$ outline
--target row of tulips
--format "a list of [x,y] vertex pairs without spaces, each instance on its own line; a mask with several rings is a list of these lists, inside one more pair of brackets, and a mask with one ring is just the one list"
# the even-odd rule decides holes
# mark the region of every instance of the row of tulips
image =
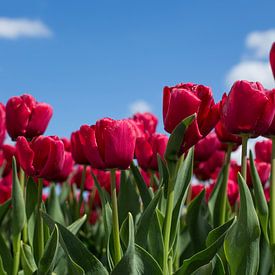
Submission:
[[[242,80],[235,83],[228,94],[224,94],[220,102],[215,103],[210,87],[189,83],[163,88],[163,115],[164,127],[171,137],[156,132],[158,119],[151,113],[137,114],[130,118],[119,120],[104,118],[91,125],[83,125],[71,135],[70,139],[43,135],[53,114],[52,106],[38,102],[30,95],[15,96],[9,99],[6,105],[0,104],[0,249],[0,274],[177,274],[275,274],[275,90],[267,90],[259,83]],[[255,158],[251,150],[247,155],[248,140],[260,136],[267,138],[255,144]],[[241,145],[242,151],[240,165],[232,159],[230,154]],[[270,63],[275,79],[275,43],[270,51]],[[7,132],[15,145],[3,144]]]

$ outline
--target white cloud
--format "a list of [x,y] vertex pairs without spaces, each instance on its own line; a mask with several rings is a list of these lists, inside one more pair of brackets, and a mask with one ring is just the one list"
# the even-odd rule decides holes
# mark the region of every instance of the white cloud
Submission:
[[275,29],[271,29],[266,31],[255,31],[248,34],[245,40],[246,49],[245,50],[245,56],[250,49],[252,51],[249,59],[243,60],[238,63],[231,68],[228,72],[225,79],[228,90],[234,82],[238,80],[258,81],[262,83],[264,87],[269,89],[274,88],[274,81],[269,63],[269,52],[273,42],[275,41]]
[[13,19],[11,18],[0,17],[0,38],[9,39],[15,39],[23,37],[28,37],[32,38],[41,37],[50,37],[52,34],[51,30],[42,22],[39,20],[33,20],[22,18]]
[[226,77],[226,83],[230,88],[236,80],[241,80],[256,81],[260,82],[265,88],[272,89],[274,86],[274,81],[269,63],[268,62],[258,61],[242,61],[236,65],[231,68]]
[[249,33],[246,38],[246,46],[254,51],[254,56],[258,58],[264,58],[268,57],[270,49],[272,44],[275,40],[275,29],[269,29],[271,30],[263,31],[257,31]]
[[143,100],[140,100],[136,101],[130,104],[129,107],[130,113],[133,114],[139,112],[150,112],[152,111],[152,107],[147,102]]

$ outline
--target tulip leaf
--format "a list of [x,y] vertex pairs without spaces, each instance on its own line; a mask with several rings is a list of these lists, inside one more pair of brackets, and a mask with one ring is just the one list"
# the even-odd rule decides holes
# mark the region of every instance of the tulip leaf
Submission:
[[[134,228],[133,219],[131,214],[129,212],[128,216],[128,246],[126,251],[122,258],[115,267],[111,273],[111,275],[132,274],[130,275],[147,274],[161,275],[162,271],[157,263],[149,253],[139,246],[135,245]],[[127,223],[126,221],[123,223]]]
[[46,244],[44,253],[39,263],[38,270],[37,274],[38,273],[40,275],[47,274],[51,274],[52,271],[54,266],[56,257],[57,255],[59,240],[59,231],[57,226],[55,224],[55,227],[52,233],[50,238]]
[[13,263],[12,256],[6,242],[5,241],[1,233],[0,234],[0,257],[1,257],[3,261],[3,265],[4,269],[9,273],[7,274],[11,274],[12,270],[12,265]]
[[272,259],[272,251],[264,236],[262,234],[260,242],[260,261],[258,274],[260,275],[264,275],[271,274],[273,260]]
[[61,245],[65,252],[72,260],[75,264],[79,266],[84,270],[85,274],[90,274],[107,275],[108,273],[104,266],[102,264],[85,246],[77,237],[66,228],[62,225],[58,223],[53,221],[50,216],[43,212],[42,213],[43,219],[48,225],[52,230],[56,224],[59,230],[61,236],[60,241]]
[[145,209],[147,207],[152,199],[152,198],[149,191],[147,186],[137,166],[132,162],[130,167],[136,183],[142,200]]
[[12,173],[13,177],[12,190],[12,228],[13,236],[17,236],[22,230],[26,221],[25,205],[24,201],[23,194],[17,174],[16,161],[15,157],[13,157],[12,164]]
[[6,214],[10,208],[11,203],[11,199],[8,200],[2,204],[0,206],[0,223],[1,225],[2,221],[4,218]]
[[75,235],[77,234],[80,229],[86,221],[87,217],[86,213],[85,215],[80,218],[68,226],[67,229]]
[[269,243],[268,229],[269,213],[268,205],[265,196],[264,192],[259,175],[258,174],[253,157],[251,150],[249,154],[250,159],[250,163],[251,175],[253,186],[255,199],[255,203],[256,211],[258,215],[259,221],[262,228],[263,233],[266,239],[267,243]]
[[160,177],[160,185],[163,186],[164,186],[164,197],[167,198],[168,184],[169,178],[169,174],[168,169],[165,162],[162,157],[158,154],[157,155],[158,169]]
[[[205,249],[193,255],[189,258],[184,260],[182,266],[176,271],[174,275],[188,275],[195,271],[199,268],[203,266],[208,265],[210,261],[214,258],[217,253],[222,246],[226,235],[228,231],[234,224],[234,220],[231,220],[225,224],[220,226],[221,227],[216,228],[208,234],[213,236],[208,238],[210,238],[214,241]],[[201,192],[200,195],[202,194]],[[213,240],[216,239],[215,241]]]
[[21,243],[21,260],[24,272],[25,275],[32,275],[37,269],[37,268],[32,252],[31,247],[27,245],[22,242]]
[[63,182],[63,183],[61,187],[61,190],[59,198],[59,201],[62,206],[63,202],[64,204],[65,202],[68,197],[70,193],[70,186],[68,182],[67,181]]
[[224,249],[226,258],[228,262],[230,268],[231,274],[257,274],[258,269],[259,265],[259,253],[260,231],[260,227],[256,212],[254,208],[253,201],[250,192],[246,183],[240,173],[238,175],[238,181],[240,193],[240,209],[238,214],[237,221],[229,230],[226,236],[224,244]]
[[193,248],[195,252],[197,252],[205,248],[205,241],[209,232],[210,232],[211,228],[211,227],[208,223],[208,214],[209,214],[207,205],[205,199],[205,191],[204,189],[201,193],[192,200],[187,209],[186,221],[189,232],[191,239]]
[[136,215],[140,212],[140,206],[139,197],[136,191],[135,185],[131,182],[130,177],[127,177],[125,170],[121,171],[121,177],[120,188],[118,198],[118,206],[119,222],[121,225],[123,221],[127,218],[128,212],[131,212],[135,220]]
[[0,255],[0,275],[8,275],[8,274],[5,270],[3,265],[3,261]]
[[50,194],[47,203],[47,212],[53,219],[54,220],[64,225],[65,224],[64,219],[59,200],[56,193],[56,189],[54,184],[52,184],[50,188]]
[[185,132],[188,127],[194,120],[196,116],[195,114],[194,114],[190,116],[181,121],[175,128],[171,134],[168,141],[165,154],[164,155],[167,162],[177,162],[177,159],[178,161],[181,150],[184,136]]
[[154,217],[155,210],[160,199],[162,194],[162,189],[159,189],[159,190],[153,199],[144,211],[141,216],[139,220],[137,225],[136,238],[136,243],[142,247],[145,248],[147,247],[147,241],[148,233],[151,223],[153,215]]
[[26,216],[28,221],[34,212],[35,208],[37,204],[38,194],[38,187],[36,181],[35,183],[32,177],[29,177],[26,184]]

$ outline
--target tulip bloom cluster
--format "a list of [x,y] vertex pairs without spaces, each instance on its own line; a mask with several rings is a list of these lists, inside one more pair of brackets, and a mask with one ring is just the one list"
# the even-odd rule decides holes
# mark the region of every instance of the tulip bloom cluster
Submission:
[[[131,117],[118,120],[103,118],[88,125],[82,125],[71,134],[70,138],[44,135],[54,111],[49,104],[39,102],[32,96],[26,94],[10,98],[5,105],[0,102],[0,274],[7,274],[149,274],[163,275],[216,274],[275,274],[275,89],[267,90],[258,82],[239,80],[234,83],[228,94],[224,94],[220,102],[215,102],[211,88],[200,84],[183,83],[163,89],[163,116],[164,128],[171,136],[157,132],[158,120],[152,113],[137,113]],[[248,139],[263,136],[254,146],[255,156],[247,151]],[[275,80],[275,42],[270,51],[270,64]],[[13,145],[5,143],[7,135],[12,139]],[[232,152],[240,152],[241,158],[233,157]]]

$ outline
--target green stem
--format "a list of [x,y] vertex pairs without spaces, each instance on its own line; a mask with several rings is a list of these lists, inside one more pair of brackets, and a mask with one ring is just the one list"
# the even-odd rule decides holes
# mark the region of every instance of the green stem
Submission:
[[172,177],[170,175],[168,185],[168,192],[167,197],[168,195],[167,202],[165,218],[164,237],[164,248],[163,267],[164,275],[169,274],[168,260],[169,254],[170,235],[171,229],[172,215],[173,211],[174,199],[174,181]]
[[[25,174],[23,169],[21,167],[20,169],[20,183],[24,199],[24,201],[26,201],[26,197],[25,184]],[[28,237],[27,224],[26,222],[23,228],[23,234],[22,238],[24,243],[27,244],[28,242]]]
[[120,260],[121,258],[121,251],[120,242],[119,229],[118,210],[117,200],[116,187],[116,182],[115,169],[111,169],[111,193],[112,213],[113,232],[114,250],[115,254],[114,261],[116,265]]
[[21,233],[19,233],[19,234],[13,237],[13,252],[14,256],[13,261],[13,268],[12,273],[13,275],[17,275],[18,273],[20,262],[20,247]]
[[39,178],[38,181],[38,194],[37,213],[37,217],[38,235],[38,251],[39,261],[42,257],[44,252],[44,235],[43,220],[41,212],[42,198],[43,184],[43,180]]
[[85,165],[83,166],[82,175],[81,181],[80,192],[79,200],[78,209],[78,215],[80,216],[81,207],[83,200],[84,187],[85,185],[86,175],[87,165]]
[[247,144],[249,136],[250,135],[245,134],[243,135],[242,136],[242,148],[241,165],[241,174],[245,181],[246,181],[247,169]]
[[[270,188],[270,242],[273,253],[274,260],[275,258],[275,137],[272,137],[272,150],[271,165],[271,169]],[[275,263],[274,265],[274,275],[275,273]]]
[[219,223],[217,226],[225,223],[226,209],[227,196],[227,192],[228,178],[229,174],[230,160],[233,144],[231,143],[229,143],[227,148],[227,152],[225,160],[225,168],[223,177],[222,188],[222,199],[221,197],[222,203],[222,208],[220,212]]

